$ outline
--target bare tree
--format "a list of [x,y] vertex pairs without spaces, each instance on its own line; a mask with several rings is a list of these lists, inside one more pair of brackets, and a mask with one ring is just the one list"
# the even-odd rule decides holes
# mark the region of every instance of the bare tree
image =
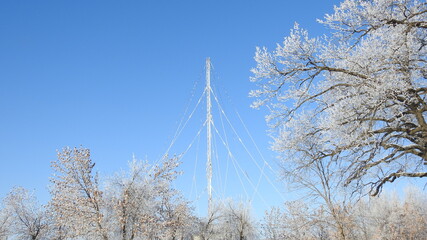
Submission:
[[60,152],[58,152],[58,159],[51,163],[55,173],[51,180],[52,185],[50,190],[52,198],[50,203],[50,207],[54,213],[56,227],[62,229],[67,232],[69,238],[81,237],[108,240],[108,230],[106,227],[104,207],[106,203],[103,200],[103,194],[100,189],[97,175],[92,171],[95,165],[90,158],[90,153],[89,149],[81,148],[65,148]]
[[[300,145],[311,150],[297,155],[300,157],[294,157],[283,162],[281,174],[285,180],[289,182],[293,190],[298,190],[298,192],[304,196],[306,203],[310,200],[312,205],[317,206],[321,206],[323,211],[331,218],[326,222],[330,231],[334,230],[334,233],[329,232],[329,234],[339,235],[338,239],[347,239],[351,233],[351,207],[355,200],[342,186],[342,180],[340,172],[340,166],[337,161],[332,161],[326,158],[318,158],[314,155],[318,153],[320,147],[318,143],[318,139],[314,137]],[[292,203],[288,208],[295,208]],[[313,218],[308,216],[306,218]]]
[[256,236],[257,238],[255,222],[252,217],[249,204],[241,202],[236,203],[231,200],[227,200],[223,205],[221,221],[220,226],[222,234],[220,239],[239,240],[246,240],[255,239]]
[[152,188],[148,183],[146,176],[149,170],[149,165],[135,160],[130,163],[130,167],[129,173],[122,173],[115,176],[108,181],[108,186],[106,190],[110,211],[110,218],[114,222],[116,222],[116,226],[109,230],[115,230],[115,238],[125,240],[137,239],[141,231],[141,225],[147,215],[152,215],[149,209],[154,209],[153,202],[152,203],[153,193]]
[[[371,197],[362,199],[353,206],[351,214],[351,218],[346,218],[344,224],[347,228],[345,233],[345,239],[364,240],[395,239],[424,239],[427,233],[427,195],[418,188],[409,188],[400,200],[396,193],[391,194],[386,192],[377,197]],[[265,214],[261,224],[263,236],[265,240],[300,239],[310,240],[313,239],[342,239],[342,235],[337,231],[334,221],[334,217],[331,212],[325,210],[322,205],[312,206],[309,202],[298,200],[299,201],[286,202],[283,208],[273,208]]]
[[209,212],[205,218],[200,219],[198,226],[197,237],[202,240],[213,240],[218,239],[219,231],[220,231],[219,226],[219,222],[222,217],[222,206],[219,202],[215,202],[212,207],[211,211]]
[[184,239],[194,228],[195,219],[188,201],[184,200],[179,191],[172,188],[172,183],[180,173],[176,171],[176,167],[179,165],[178,158],[169,158],[165,157],[161,163],[153,166],[147,163],[134,160],[130,163],[130,169],[129,173],[121,173],[110,179],[106,191],[106,195],[109,200],[110,218],[114,223],[110,229],[116,232],[114,239],[119,239],[128,240],[145,238],[156,239]]
[[369,222],[369,231],[368,233],[371,239],[421,239],[425,237],[427,233],[427,213],[426,195],[422,194],[418,191],[407,192],[404,199],[399,199],[396,194],[386,194],[378,198],[370,199],[369,208],[365,213],[364,219]]
[[[337,162],[345,185],[354,187],[356,191],[368,190],[372,195],[377,195],[387,182],[392,182],[401,177],[426,177],[427,173],[423,167],[427,159],[427,89],[426,85],[427,73],[427,45],[425,40],[427,36],[427,6],[424,1],[412,0],[344,0],[332,13],[319,22],[330,28],[331,35],[321,38],[310,38],[307,31],[302,29],[296,24],[290,35],[271,53],[265,48],[258,48],[255,57],[258,66],[253,69],[254,76],[251,80],[259,84],[259,89],[252,91],[251,95],[258,98],[254,103],[254,107],[269,105],[272,114],[268,117],[276,134],[273,135],[275,141],[274,148],[285,155],[283,162],[295,161],[303,155],[309,158],[293,167],[297,168],[324,160]],[[309,143],[314,138],[317,144],[314,149]]]
[[235,203],[230,199],[227,200],[215,202],[212,209],[206,218],[200,220],[198,233],[196,235],[197,239],[208,240],[248,240],[255,239],[258,237],[254,219],[252,218],[249,205],[242,202]]
[[6,209],[7,214],[10,214],[11,227],[10,231],[12,236],[14,236],[20,239],[29,239],[33,240],[42,239],[47,235],[48,227],[48,219],[45,211],[43,207],[38,204],[34,196],[25,189],[21,187],[15,187],[11,191],[4,200],[4,204]]
[[164,224],[165,230],[165,239],[175,240],[186,239],[190,239],[194,235],[195,231],[196,221],[196,217],[193,215],[191,207],[189,206],[189,202],[185,201],[182,197],[178,196],[171,196],[170,194],[162,195],[162,202],[160,206],[160,212],[161,219]]
[[76,149],[65,148],[62,152],[58,153],[58,160],[51,164],[57,172],[51,180],[52,184],[51,190],[52,198],[49,206],[54,217],[56,238],[60,239],[67,238],[114,239],[130,240],[137,239],[183,239],[188,236],[194,221],[194,217],[189,202],[184,199],[177,190],[172,187],[172,183],[180,173],[176,169],[179,164],[178,158],[164,158],[159,164],[153,165],[135,160],[131,162],[129,172],[121,172],[108,180],[105,188],[101,190],[100,184],[97,176],[93,170],[95,163],[91,160],[89,150],[84,148]]
[[321,207],[317,209],[312,208],[306,203],[300,200],[296,201],[285,202],[283,209],[275,207],[265,213],[264,219],[262,221],[262,233],[266,240],[277,240],[288,239],[292,240],[303,239],[307,240],[322,239],[340,239],[340,236],[335,237],[336,230],[332,226],[334,225],[329,223],[333,218],[324,211]]
[[[7,209],[3,207],[1,208],[0,209],[0,240],[7,239],[8,234],[9,236],[10,222],[10,213],[8,213]],[[2,206],[1,204],[0,206]]]
[[359,228],[357,239],[423,239],[427,234],[427,196],[418,189],[414,188],[408,188],[406,192],[404,199],[399,199],[396,193],[386,193],[377,198],[372,198],[359,202],[356,206],[357,221],[355,223]]
[[280,208],[276,207],[272,207],[270,210],[266,211],[264,215],[264,219],[261,222],[261,233],[265,240],[279,240],[284,238],[284,235],[282,231],[284,228],[282,227],[284,223],[283,218],[283,214]]

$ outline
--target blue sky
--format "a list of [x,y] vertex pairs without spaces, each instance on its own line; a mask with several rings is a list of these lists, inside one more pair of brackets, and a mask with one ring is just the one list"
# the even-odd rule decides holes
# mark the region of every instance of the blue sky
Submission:
[[[213,81],[221,96],[226,102],[223,106],[232,112],[237,109],[256,140],[265,160],[274,165],[275,153],[269,150],[268,129],[264,121],[265,110],[253,110],[249,106],[253,99],[248,98],[248,92],[257,87],[249,81],[250,69],[256,65],[253,59],[256,45],[272,48],[287,35],[296,21],[313,35],[323,34],[324,28],[315,20],[331,12],[336,1],[309,0],[305,1],[264,0],[228,1],[164,1],[19,1],[5,0],[0,3],[0,197],[4,196],[14,186],[19,185],[35,191],[41,202],[46,202],[49,198],[47,187],[51,173],[50,162],[56,158],[56,150],[68,146],[82,146],[90,148],[98,171],[106,176],[126,167],[133,154],[140,159],[157,160],[166,150],[189,102],[199,97],[203,87],[205,58],[210,56],[213,66]],[[182,165],[184,176],[175,184],[186,193],[194,172],[203,177],[204,173],[203,163],[195,169],[191,154]],[[204,115],[202,111],[188,134],[184,134],[171,152],[179,154],[190,142]],[[261,181],[260,192],[270,205],[277,205],[283,200],[275,195],[267,182]],[[242,188],[234,184],[237,180],[231,177],[229,189],[222,195],[243,196]],[[240,164],[249,175],[258,169],[243,160]],[[259,214],[268,207],[254,199],[254,207]],[[287,194],[284,186],[277,183],[285,198]],[[200,153],[198,161],[203,162],[204,153]],[[196,82],[198,87],[193,91]]]

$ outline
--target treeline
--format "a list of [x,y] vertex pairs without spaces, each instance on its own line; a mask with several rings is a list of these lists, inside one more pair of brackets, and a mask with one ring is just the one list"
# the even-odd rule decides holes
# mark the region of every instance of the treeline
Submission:
[[396,193],[384,193],[378,197],[374,197],[363,199],[353,205],[335,205],[330,208],[324,205],[309,206],[308,202],[300,201],[286,202],[282,208],[273,208],[265,214],[261,227],[263,235],[263,239],[273,240],[286,239],[294,240],[301,239],[311,240],[318,239],[329,239],[370,240],[379,239],[384,240],[415,239],[427,239],[427,195],[418,188],[412,187],[406,189],[405,197],[401,200]]
[[387,186],[406,179],[425,186],[427,175],[427,43],[427,1],[411,0],[344,0],[317,22],[324,27],[325,35],[315,36],[297,22],[286,37],[272,49],[258,47],[254,58],[257,63],[250,80],[258,85],[249,95],[255,98],[252,107],[266,107],[270,113],[266,116],[273,140],[272,147],[280,156],[280,177],[291,187],[300,190],[299,196],[304,198],[304,202],[290,202],[280,209],[273,209],[267,213],[262,228],[266,239],[427,239],[426,208],[426,195],[412,190],[402,199],[381,192]]
[[416,188],[408,189],[404,199],[399,199],[396,194],[383,194],[379,197],[363,199],[354,204],[338,204],[331,206],[305,201],[286,202],[283,207],[275,207],[266,212],[263,220],[255,221],[249,204],[229,200],[215,204],[214,209],[205,217],[196,216],[190,203],[177,189],[173,188],[173,181],[181,174],[177,169],[179,162],[176,157],[163,159],[160,163],[153,165],[135,160],[130,163],[128,171],[117,173],[101,183],[94,169],[95,163],[91,160],[89,148],[64,148],[58,155],[58,159],[51,164],[54,170],[50,187],[51,199],[45,206],[39,205],[32,193],[21,187],[16,187],[3,199],[0,214],[0,239],[47,239],[51,240],[70,239],[100,239],[104,240],[159,239],[182,240],[187,239],[238,240],[265,239],[265,240],[300,239],[424,239],[427,234],[427,195]]
[[94,170],[95,163],[91,159],[89,149],[81,148],[66,148],[58,153],[58,159],[52,163],[54,173],[50,180],[50,188],[51,200],[44,206],[39,205],[33,194],[22,187],[15,187],[3,200],[0,212],[0,239],[50,239],[54,240],[69,239],[100,239],[104,240],[159,239],[248,239],[254,237],[255,229],[247,205],[230,201],[215,205],[215,209],[206,219],[196,216],[190,203],[177,189],[173,188],[173,181],[181,174],[176,170],[179,164],[178,157],[164,158],[160,163],[153,165],[141,161],[133,160],[128,171],[119,173],[102,182]]

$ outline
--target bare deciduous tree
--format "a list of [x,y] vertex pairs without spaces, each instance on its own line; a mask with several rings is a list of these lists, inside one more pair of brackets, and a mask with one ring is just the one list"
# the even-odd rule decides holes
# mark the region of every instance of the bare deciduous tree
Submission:
[[221,239],[238,240],[246,240],[255,239],[257,236],[255,223],[251,215],[250,206],[242,202],[236,203],[230,200],[229,200],[224,203],[222,213],[221,223],[220,226],[222,230],[223,235]]
[[396,193],[388,193],[384,194],[378,198],[373,198],[359,202],[356,206],[356,213],[357,217],[356,226],[358,226],[358,234],[357,239],[423,239],[427,234],[427,196],[418,189],[414,188],[408,188],[406,192],[404,199],[399,199]]
[[[343,226],[345,226],[345,239],[358,240],[403,239],[424,239],[427,233],[427,195],[416,188],[411,188],[406,191],[405,198],[399,199],[396,194],[383,193],[378,197],[363,198],[352,207],[351,216],[343,219]],[[311,240],[318,239],[343,239],[343,237],[337,229],[334,217],[331,212],[325,210],[322,205],[312,205],[308,202],[297,200],[299,201],[286,202],[284,208],[273,208],[265,214],[261,224],[263,236],[266,240],[299,239]]]
[[242,202],[235,203],[230,199],[223,201],[215,202],[211,211],[205,219],[201,219],[197,236],[203,240],[249,240],[258,238],[256,224],[252,217],[249,205]]
[[[311,200],[312,205],[319,205],[323,207],[323,211],[327,212],[330,217],[327,222],[330,234],[340,235],[339,239],[347,239],[351,232],[350,227],[351,219],[351,207],[355,200],[351,196],[341,185],[340,169],[336,162],[323,158],[315,159],[316,157],[312,155],[315,151],[301,153],[298,158],[292,158],[282,164],[282,177],[290,182],[289,186],[299,191],[299,193],[304,195],[306,201]],[[317,139],[313,138],[308,142],[304,143],[305,146],[309,145],[309,149],[314,149],[319,147],[316,141]],[[294,209],[295,205],[287,205],[287,208]],[[333,228],[334,233],[331,232]]]
[[218,239],[219,231],[220,231],[219,226],[220,219],[222,218],[222,206],[220,203],[216,202],[213,205],[212,209],[205,218],[200,219],[198,226],[198,228],[197,237],[201,239],[202,240],[211,240]]
[[183,239],[189,235],[194,228],[195,218],[188,201],[184,200],[179,191],[172,188],[172,183],[180,173],[175,170],[179,163],[176,157],[168,159],[166,156],[160,165],[152,165],[134,160],[130,164],[130,169],[129,173],[122,173],[115,176],[109,181],[106,193],[110,207],[110,219],[114,222],[110,228],[111,232],[114,228],[116,233],[114,239],[119,239],[128,240],[145,238],[156,239]]
[[48,230],[48,218],[45,211],[43,207],[39,205],[34,196],[25,189],[21,187],[15,187],[11,191],[4,200],[4,204],[6,209],[6,214],[10,214],[10,228],[11,235],[19,238],[20,239],[29,239],[33,240],[42,239],[47,236]]
[[165,230],[165,239],[175,240],[186,239],[190,239],[195,232],[196,221],[196,217],[192,214],[192,210],[189,205],[189,203],[179,196],[167,196],[162,196],[162,202],[160,206],[160,214]]
[[152,187],[147,183],[146,174],[149,170],[148,164],[144,164],[135,160],[130,163],[130,169],[129,173],[122,173],[115,176],[109,180],[107,190],[106,190],[109,206],[109,218],[117,225],[110,230],[116,231],[115,236],[116,239],[128,240],[137,239],[140,233],[141,235],[141,225],[145,216],[150,215],[150,209],[154,208],[151,200],[153,197]]
[[[10,215],[5,208],[0,208],[0,240],[1,240],[7,239],[8,234],[9,236],[10,224]],[[0,206],[2,206],[1,204]]]
[[263,236],[268,240],[276,240],[289,239],[293,240],[302,239],[306,240],[323,239],[339,239],[342,237],[335,234],[337,232],[334,226],[333,219],[322,207],[315,209],[304,202],[299,200],[300,201],[294,201],[286,202],[283,209],[274,207],[269,211],[266,212],[261,224]]
[[[321,38],[310,38],[307,31],[302,29],[296,24],[290,35],[271,53],[265,48],[258,48],[255,57],[258,66],[253,69],[254,76],[251,80],[258,83],[260,88],[250,93],[259,100],[254,102],[254,107],[268,105],[272,111],[268,119],[276,131],[274,148],[285,155],[282,161],[297,161],[302,155],[306,158],[304,162],[300,161],[296,168],[324,159],[328,162],[335,161],[340,167],[345,186],[352,186],[359,191],[366,188],[373,195],[377,195],[387,182],[392,182],[401,177],[427,177],[423,163],[427,162],[427,83],[427,43],[427,5],[424,1],[412,0],[344,0],[331,15],[326,15],[324,20],[318,21],[331,29],[331,35]],[[316,142],[315,149],[309,142]]]
[[50,203],[50,207],[54,213],[56,226],[67,232],[68,236],[72,238],[84,236],[93,239],[99,239],[108,240],[108,230],[106,226],[104,207],[106,204],[103,200],[103,194],[100,189],[97,175],[93,171],[95,164],[90,157],[90,150],[83,148],[65,148],[60,152],[58,152],[58,159],[51,164],[56,173],[51,179],[52,185],[50,190],[52,198]]
[[165,158],[158,164],[152,165],[134,160],[130,165],[130,171],[118,174],[109,180],[106,188],[101,190],[98,178],[93,169],[95,164],[91,159],[89,150],[84,148],[76,149],[65,148],[62,152],[58,153],[58,159],[52,165],[56,172],[52,180],[50,207],[55,224],[55,232],[59,239],[68,238],[115,239],[129,240],[138,239],[188,239],[194,225],[195,218],[188,201],[184,200],[179,191],[172,187],[172,183],[180,173],[176,169],[179,164],[178,158]]

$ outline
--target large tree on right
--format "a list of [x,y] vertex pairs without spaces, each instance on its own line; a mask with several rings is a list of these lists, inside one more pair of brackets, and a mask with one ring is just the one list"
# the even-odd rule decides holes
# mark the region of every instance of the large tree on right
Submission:
[[378,195],[385,183],[404,177],[427,177],[427,101],[427,5],[426,1],[408,0],[345,0],[323,19],[318,21],[329,29],[330,35],[317,38],[310,38],[307,31],[295,24],[289,35],[272,51],[262,48],[257,48],[255,58],[257,65],[252,71],[254,75],[251,80],[259,85],[250,94],[258,99],[254,102],[254,107],[266,106],[272,111],[268,118],[272,127],[274,142],[273,148],[283,154],[282,161],[286,176],[304,177],[310,168],[320,162],[326,163],[327,173],[339,176],[343,185],[361,192],[368,190],[371,195]]

